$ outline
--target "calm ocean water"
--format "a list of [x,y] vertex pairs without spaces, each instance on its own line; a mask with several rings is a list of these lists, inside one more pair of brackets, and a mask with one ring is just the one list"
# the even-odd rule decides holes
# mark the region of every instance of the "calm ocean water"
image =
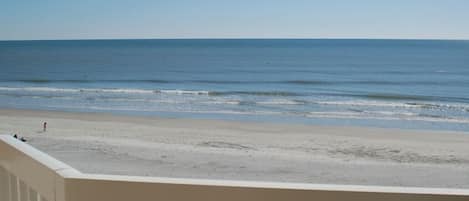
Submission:
[[105,112],[173,117],[201,118],[336,125],[346,125],[469,131],[469,41],[387,40],[241,40],[91,40],[69,41],[0,41],[0,108],[17,108],[91,112]]

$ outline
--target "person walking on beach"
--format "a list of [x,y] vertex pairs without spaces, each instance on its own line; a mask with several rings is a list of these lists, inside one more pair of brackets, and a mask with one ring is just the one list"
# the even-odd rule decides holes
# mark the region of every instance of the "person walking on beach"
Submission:
[[46,132],[47,126],[47,122],[44,122],[43,125],[43,132]]

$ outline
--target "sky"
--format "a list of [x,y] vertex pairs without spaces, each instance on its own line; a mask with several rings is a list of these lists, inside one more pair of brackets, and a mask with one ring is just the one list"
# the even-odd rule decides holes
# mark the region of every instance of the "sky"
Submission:
[[469,0],[165,0],[48,0],[0,0],[0,40],[80,39],[120,39],[153,38],[381,38],[404,39],[469,39]]

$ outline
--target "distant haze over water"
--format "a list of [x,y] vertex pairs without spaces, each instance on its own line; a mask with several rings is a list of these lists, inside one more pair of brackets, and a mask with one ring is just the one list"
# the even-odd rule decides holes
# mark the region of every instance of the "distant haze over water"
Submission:
[[105,112],[170,117],[201,118],[334,125],[344,125],[469,131],[469,41],[420,40],[268,39],[176,39],[172,40],[87,40],[65,41],[0,41],[0,106],[4,108],[16,108],[90,112]]

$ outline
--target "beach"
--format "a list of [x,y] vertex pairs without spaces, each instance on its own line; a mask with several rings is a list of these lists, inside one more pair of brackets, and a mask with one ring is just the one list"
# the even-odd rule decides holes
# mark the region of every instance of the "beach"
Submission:
[[[85,173],[165,177],[288,182],[367,185],[432,187],[469,188],[469,133],[459,132],[356,127],[325,126],[294,124],[255,123],[251,122],[174,118],[169,118],[121,115],[33,110],[0,109],[0,134],[16,134],[27,139],[27,143]],[[47,132],[42,131],[43,122],[47,122]]]

